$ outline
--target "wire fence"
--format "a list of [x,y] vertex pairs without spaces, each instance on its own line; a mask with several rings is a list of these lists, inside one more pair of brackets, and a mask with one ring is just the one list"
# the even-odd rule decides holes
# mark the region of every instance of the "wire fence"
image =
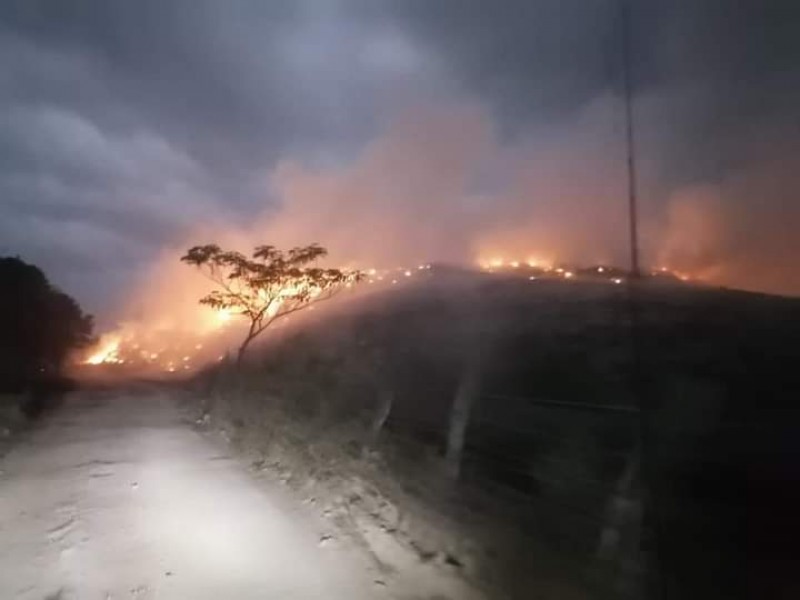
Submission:
[[[604,530],[609,524],[609,507],[619,495],[634,496],[637,492],[635,485],[621,490],[620,481],[635,454],[639,411],[629,405],[573,402],[486,393],[479,396],[472,407],[461,457],[463,485],[474,489],[506,507],[512,507],[514,526],[531,528],[563,549],[568,548],[590,554],[598,547]],[[389,426],[394,433],[430,443],[445,449],[448,425],[446,418],[427,418],[401,413],[390,416]]]

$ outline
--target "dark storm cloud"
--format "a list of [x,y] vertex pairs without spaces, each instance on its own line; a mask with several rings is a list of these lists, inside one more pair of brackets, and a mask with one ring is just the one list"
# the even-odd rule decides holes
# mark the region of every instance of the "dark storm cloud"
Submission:
[[[303,111],[303,105],[323,96],[324,90],[317,89],[305,100],[286,54],[286,40],[299,25],[291,10],[270,9],[271,2],[249,13],[241,3],[236,7],[214,2],[94,2],[60,3],[22,2],[6,21],[7,28],[29,45],[31,66],[43,75],[20,73],[24,83],[15,85],[20,101],[54,102],[88,114],[103,128],[134,128],[143,124],[188,149],[193,155],[223,172],[241,175],[233,165],[249,158],[249,162],[274,159],[279,148],[290,139],[300,145],[308,137],[341,134],[330,130],[330,123],[316,111]],[[51,79],[66,55],[70,60],[78,78]]]
[[521,119],[548,119],[577,109],[607,87],[618,70],[614,64],[619,51],[618,42],[614,37],[618,16],[610,0],[554,0],[487,3],[479,0],[445,1],[436,2],[392,2],[393,17],[399,19],[418,40],[429,47],[433,53],[446,57],[449,66],[466,88],[480,94],[496,104],[500,118],[518,127]]
[[[395,86],[428,78],[428,70],[399,38],[361,27],[358,20],[349,20],[330,4],[293,2],[53,2],[3,2],[0,11],[0,193],[3,200],[1,234],[5,251],[17,251],[43,263],[55,276],[87,265],[74,257],[91,255],[108,269],[135,270],[183,228],[220,218],[243,222],[265,206],[267,191],[265,174],[284,153],[319,162],[339,162],[369,135],[384,111],[393,111]],[[116,237],[91,236],[35,238],[53,224],[78,224]],[[63,252],[58,246],[98,241],[112,247]]]
[[[74,0],[69,2],[13,0],[0,4],[0,249],[36,259],[76,295],[102,309],[116,286],[168,243],[198,223],[247,223],[269,203],[268,175],[284,157],[328,167],[346,164],[393,114],[415,104],[464,98],[485,104],[505,140],[536,139],[542,128],[568,122],[598,98],[620,95],[620,23],[617,2],[610,0],[529,0],[494,2],[471,0],[220,2],[208,0]],[[753,160],[753,130],[776,132],[758,153],[767,154],[789,124],[797,124],[798,72],[797,10],[789,0],[737,3],[642,0],[633,3],[633,64],[642,119],[641,140],[645,176],[664,198],[678,185],[717,179]]]
[[[682,139],[682,149],[673,155],[675,171],[704,174],[711,164],[695,165],[704,156],[726,154],[733,161],[738,148],[732,137],[743,136],[754,120],[797,118],[800,95],[800,39],[797,35],[800,5],[793,0],[722,2],[715,0],[630,0],[631,64],[637,97],[659,95],[670,104],[660,108],[672,122],[663,127]],[[499,119],[505,122],[511,136],[525,122],[566,118],[606,89],[617,95],[622,92],[621,2],[617,0],[548,0],[488,3],[482,0],[441,0],[437,2],[413,1],[392,3],[394,17],[400,19],[420,43],[446,58],[450,68],[465,88],[491,101]],[[685,152],[696,143],[703,146],[696,152]]]

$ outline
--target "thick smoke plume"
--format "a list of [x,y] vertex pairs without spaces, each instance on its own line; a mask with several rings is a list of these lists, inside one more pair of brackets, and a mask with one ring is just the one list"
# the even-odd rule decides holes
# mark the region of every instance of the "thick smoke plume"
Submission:
[[269,216],[250,234],[289,245],[313,239],[330,248],[333,257],[365,266],[404,264],[436,260],[471,264],[488,255],[523,259],[530,254],[561,260],[613,260],[624,240],[624,191],[618,141],[607,120],[613,104],[606,99],[592,105],[567,129],[543,129],[514,144],[501,144],[489,115],[475,104],[412,111],[395,121],[384,135],[367,146],[352,163],[338,169],[312,169],[291,160],[282,162],[273,174],[273,191],[283,209]]
[[779,137],[768,144],[758,144],[753,154],[746,157],[740,167],[715,182],[683,188],[672,194],[666,207],[664,222],[659,232],[655,259],[676,269],[687,271],[710,283],[736,288],[795,296],[800,294],[800,270],[797,265],[800,246],[800,152],[779,142]]
[[[312,167],[287,157],[269,174],[264,213],[245,228],[207,222],[163,253],[136,289],[121,316],[129,330],[168,332],[171,337],[214,330],[214,318],[196,300],[209,289],[209,283],[178,259],[188,246],[209,241],[246,252],[264,242],[284,248],[316,242],[330,249],[329,263],[344,267],[397,269],[437,261],[468,265],[499,259],[508,260],[626,265],[628,239],[624,155],[618,123],[619,103],[608,95],[588,105],[570,125],[520,132],[515,142],[502,142],[488,113],[476,104],[419,108],[402,115],[354,158],[337,167]],[[795,226],[799,221],[795,187],[800,162],[788,157],[749,164],[722,181],[693,184],[667,192],[661,211],[643,191],[642,251],[648,268],[666,267],[708,283],[781,293],[800,293],[800,279],[791,258],[800,252]]]
[[162,288],[161,282],[170,283],[167,304],[180,301],[197,283],[187,283],[194,276],[177,258],[186,245],[211,241],[245,250],[266,242],[283,247],[318,242],[329,249],[331,261],[345,266],[392,267],[435,261],[474,265],[484,257],[524,258],[530,254],[554,260],[610,261],[618,256],[625,243],[624,191],[618,140],[614,140],[615,132],[604,121],[611,103],[606,100],[590,107],[569,130],[542,131],[540,139],[506,146],[500,143],[488,113],[475,104],[413,110],[395,120],[383,135],[369,144],[352,161],[338,168],[313,168],[291,159],[284,160],[271,172],[269,189],[265,189],[265,212],[247,228],[205,224],[159,259],[142,291],[145,297],[138,306],[162,307],[160,300],[153,301],[150,291]]

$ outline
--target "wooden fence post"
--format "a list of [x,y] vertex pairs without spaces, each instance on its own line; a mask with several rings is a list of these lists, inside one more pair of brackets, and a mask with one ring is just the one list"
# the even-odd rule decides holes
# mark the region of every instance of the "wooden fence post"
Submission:
[[378,405],[370,427],[370,443],[375,444],[391,412],[394,399],[394,391],[384,387],[379,391],[378,398]]
[[461,375],[451,410],[449,422],[445,463],[446,471],[451,480],[457,480],[460,475],[467,430],[472,409],[480,391],[481,373],[481,366],[477,345],[470,353]]

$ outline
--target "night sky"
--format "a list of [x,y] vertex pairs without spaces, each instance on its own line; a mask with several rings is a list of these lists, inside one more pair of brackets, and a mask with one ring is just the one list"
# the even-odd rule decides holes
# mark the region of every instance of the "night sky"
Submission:
[[[476,155],[457,167],[471,172],[454,186],[413,188],[433,207],[432,228],[451,221],[451,213],[472,215],[449,233],[455,245],[467,245],[487,209],[515,222],[522,217],[583,232],[593,229],[575,222],[582,211],[561,211],[557,202],[603,203],[616,193],[563,201],[550,182],[537,191],[537,176],[517,185],[528,166],[554,160],[561,170],[577,169],[599,153],[613,158],[597,168],[622,183],[620,19],[617,3],[610,0],[263,1],[225,0],[54,1],[0,1],[0,252],[32,260],[91,310],[101,313],[125,296],[133,281],[166,247],[184,241],[200,224],[242,228],[256,218],[266,222],[287,202],[286,169],[308,174],[351,173],[397,120],[426,123],[463,113],[467,131],[473,115],[488,127],[490,141],[477,141]],[[799,294],[800,218],[800,4],[790,0],[735,2],[645,0],[633,2],[632,51],[646,251],[653,257],[666,246],[670,255],[714,273],[722,283],[789,294]],[[380,204],[394,220],[404,211],[402,194]],[[422,149],[429,146],[424,125],[409,138]],[[388,169],[402,183],[404,165],[390,162]],[[520,204],[537,206],[539,213],[518,212]],[[429,134],[444,139],[460,126]],[[469,135],[452,143],[459,147],[475,142]],[[554,224],[535,215],[560,214]],[[616,214],[623,203],[603,206]]]

